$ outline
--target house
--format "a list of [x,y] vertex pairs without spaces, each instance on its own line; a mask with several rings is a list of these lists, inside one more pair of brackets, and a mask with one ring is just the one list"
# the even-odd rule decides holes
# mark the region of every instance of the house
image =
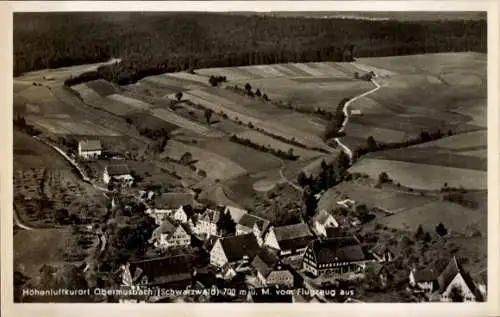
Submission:
[[331,213],[323,209],[322,209],[316,213],[312,219],[313,227],[317,234],[322,236],[326,236],[327,235],[326,230],[326,228],[335,227],[339,227],[338,223]]
[[219,238],[210,252],[210,264],[216,267],[222,268],[227,263],[234,267],[238,267],[242,264],[249,264],[253,259],[261,250],[256,238],[254,234],[249,234]]
[[269,286],[292,287],[294,284],[294,277],[292,273],[287,269],[283,267],[279,260],[278,256],[271,250],[264,248],[254,259],[251,264],[251,266],[256,272],[257,278],[261,286]]
[[134,179],[133,178],[130,173],[128,166],[125,164],[117,164],[113,165],[109,165],[105,167],[103,175],[103,180],[105,184],[109,184],[111,180],[115,180],[121,182],[121,183],[126,185],[130,185],[132,184]]
[[100,140],[81,140],[78,144],[78,155],[83,158],[86,159],[95,159],[102,155],[102,146]]
[[301,256],[305,251],[310,241],[314,238],[307,224],[303,223],[296,224],[278,227],[271,227],[265,237],[264,241],[264,245],[279,251],[279,256]]
[[410,286],[417,290],[428,292],[433,292],[437,287],[437,279],[438,273],[434,269],[430,268],[417,270],[416,268],[412,268],[409,275],[409,282]]
[[167,216],[172,218],[182,223],[188,222],[188,218],[192,217],[192,208],[195,204],[194,195],[190,193],[164,193],[154,197],[153,207],[145,211],[152,216],[158,224]]
[[145,287],[151,289],[157,287],[185,287],[191,284],[193,275],[192,256],[184,254],[180,255],[163,257],[149,259],[128,263],[122,267],[122,285],[130,287]]
[[379,262],[389,262],[393,260],[395,256],[393,251],[391,247],[383,243],[378,243],[369,251],[372,256]]
[[217,223],[222,215],[220,211],[207,208],[203,214],[196,216],[192,217],[190,221],[190,225],[195,233],[199,235],[203,235],[207,237],[214,236],[218,236]]
[[150,240],[150,243],[153,243],[155,247],[160,249],[164,249],[186,247],[191,244],[191,237],[185,228],[180,224],[176,223],[171,219],[167,218],[162,221],[159,227],[155,229]]
[[316,240],[310,243],[304,255],[303,264],[304,271],[311,273],[314,277],[323,276],[333,276],[338,277],[353,273],[361,273],[364,269],[368,260],[358,240],[352,237],[337,238],[324,240]]
[[[466,302],[471,302],[482,301],[481,293],[468,273],[464,271],[461,265],[458,261],[455,256],[450,261],[446,267],[437,278],[437,283],[439,287],[438,291],[440,296],[440,301],[453,301],[462,300]],[[454,296],[461,297],[455,300]],[[458,295],[453,293],[458,290]]]
[[273,287],[269,288],[255,288],[248,292],[247,299],[248,302],[261,303],[293,303],[294,301],[293,291]]
[[244,209],[243,209],[233,206],[226,206],[225,210],[224,208],[224,213],[229,213],[235,223],[238,223],[241,218],[243,215],[248,213],[249,212]]

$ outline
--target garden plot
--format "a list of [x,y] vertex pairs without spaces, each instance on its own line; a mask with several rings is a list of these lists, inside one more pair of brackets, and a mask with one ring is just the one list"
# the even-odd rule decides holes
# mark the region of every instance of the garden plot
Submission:
[[286,153],[291,150],[294,155],[298,155],[299,159],[303,159],[307,160],[309,158],[319,156],[325,154],[318,152],[305,150],[301,148],[282,142],[266,135],[261,133],[254,130],[248,130],[238,134],[237,137],[243,139],[249,139],[251,142],[267,148],[276,150],[276,151],[280,150]]
[[487,189],[487,174],[485,171],[462,168],[450,167],[426,164],[410,162],[397,161],[381,159],[362,159],[348,170],[352,173],[356,172],[366,174],[374,179],[378,179],[380,172],[386,172],[389,176],[395,182],[411,188],[419,189],[440,190],[445,182],[451,187],[463,187],[467,189]]
[[198,147],[185,144],[174,140],[170,140],[167,145],[163,154],[165,156],[179,161],[185,153],[189,153],[192,155],[193,161],[195,161],[194,165],[199,169],[204,170],[210,178],[223,180],[232,178],[247,173],[246,169],[226,158],[213,152],[207,151]]

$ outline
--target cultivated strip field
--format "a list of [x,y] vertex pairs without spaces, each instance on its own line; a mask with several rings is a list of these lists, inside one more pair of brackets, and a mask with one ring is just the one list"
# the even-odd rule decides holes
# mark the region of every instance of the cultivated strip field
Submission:
[[168,157],[173,159],[178,160],[187,152],[191,153],[192,157],[196,161],[195,166],[199,169],[204,170],[208,176],[214,179],[221,179],[221,180],[233,178],[246,173],[247,172],[244,168],[230,160],[213,152],[207,151],[197,147],[188,145],[174,140],[170,140],[167,145],[163,154]]
[[172,111],[166,109],[160,108],[156,108],[149,111],[153,114],[153,115],[169,123],[177,126],[194,132],[204,136],[210,137],[214,137],[221,136],[221,134],[215,131],[214,131],[207,127],[178,115]]
[[487,138],[487,130],[482,130],[480,131],[470,132],[451,136],[430,142],[429,142],[414,146],[414,147],[419,148],[430,148],[438,150],[442,150],[444,149],[450,151],[462,153],[475,148],[486,148]]
[[125,104],[137,109],[142,109],[142,110],[151,108],[154,106],[152,105],[147,103],[130,97],[119,94],[113,94],[106,97],[108,99]]
[[487,173],[484,171],[462,168],[439,166],[435,165],[378,159],[361,159],[349,170],[352,172],[365,173],[376,180],[381,172],[387,172],[390,178],[400,183],[405,186],[417,189],[423,189],[440,190],[445,182],[451,187],[458,187],[462,186],[468,189],[487,189]]
[[27,122],[33,124],[38,127],[42,129],[50,132],[55,134],[66,135],[90,135],[117,136],[121,135],[118,132],[107,129],[101,126],[97,125],[92,122],[87,120],[81,121],[72,120],[67,118],[49,118],[30,115],[26,117]]
[[285,143],[254,130],[248,130],[237,134],[237,138],[248,139],[253,143],[270,148],[271,149],[280,150],[286,153],[291,149],[292,149],[294,155],[298,155],[300,159],[310,159],[308,158],[319,156],[324,154],[320,152],[310,151]]

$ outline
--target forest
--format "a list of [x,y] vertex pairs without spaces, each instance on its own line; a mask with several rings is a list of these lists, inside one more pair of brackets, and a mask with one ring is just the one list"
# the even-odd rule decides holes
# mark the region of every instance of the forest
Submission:
[[87,78],[99,77],[121,84],[132,83],[146,76],[162,73],[209,67],[237,66],[291,62],[339,61],[349,61],[356,57],[368,57],[458,51],[469,51],[486,52],[487,48],[486,20],[403,21],[391,20],[377,21],[338,19],[319,19],[300,17],[282,17],[213,13],[107,12],[79,13],[53,12],[49,13],[14,13],[14,76],[33,70],[105,61],[113,57],[122,59],[121,63],[101,67]]

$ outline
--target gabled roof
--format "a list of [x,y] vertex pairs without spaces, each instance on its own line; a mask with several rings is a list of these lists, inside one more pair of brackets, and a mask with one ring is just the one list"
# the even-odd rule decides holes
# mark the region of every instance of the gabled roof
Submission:
[[80,143],[79,144],[81,151],[95,151],[102,150],[101,140],[82,140],[78,142]]
[[175,221],[167,216],[163,217],[162,221],[159,227],[157,227],[154,231],[152,235],[152,239],[157,238],[162,234],[165,234],[169,236],[173,234],[177,229],[180,225],[175,223]]
[[370,249],[370,252],[372,252],[378,255],[382,255],[384,252],[388,251],[394,254],[393,249],[392,247],[385,243],[377,243],[374,247]]
[[464,271],[461,265],[458,261],[455,256],[450,260],[450,261],[446,267],[438,277],[439,293],[443,293],[450,284],[457,274],[460,274],[463,278],[467,286],[473,294],[477,295],[478,292],[472,279],[467,272]]
[[235,223],[238,223],[239,221],[243,215],[248,213],[249,212],[245,210],[234,206],[226,206],[225,211],[225,212],[229,212]]
[[262,231],[266,229],[270,222],[269,221],[254,215],[246,213],[247,214],[243,214],[238,222],[239,225],[246,227],[251,229],[256,223],[260,231]]
[[271,250],[267,248],[262,248],[261,250],[251,263],[251,266],[261,273],[265,278],[274,269],[279,262],[278,256]]
[[353,262],[366,260],[366,256],[363,251],[362,247],[356,239],[352,237],[341,237],[343,238],[338,238],[323,240],[316,240],[311,243],[310,247],[315,255],[317,264],[325,264],[337,262]]
[[221,245],[228,260],[230,262],[238,261],[242,259],[247,255],[250,261],[261,251],[261,249],[254,234],[250,233],[251,234],[240,235],[222,238],[220,238]]
[[306,247],[313,238],[313,236],[307,224],[303,223],[279,227],[274,227],[273,230],[281,250],[295,250],[300,249]]
[[162,193],[161,195],[155,196],[154,201],[154,205],[159,208],[166,209],[175,209],[185,205],[194,206],[194,195],[190,193],[172,192],[174,193]]
[[[191,278],[192,268],[192,256],[185,254],[181,255],[164,257],[142,260],[143,261],[130,262],[129,268],[132,276],[134,276],[139,279],[146,275],[148,279],[148,285],[154,284],[155,285],[159,285],[172,282],[186,280]],[[135,273],[139,271],[139,275]]]
[[109,165],[106,167],[108,175],[111,176],[117,176],[130,174],[130,172],[127,164],[115,164],[113,165]]
[[267,275],[263,275],[268,279],[275,278],[280,281],[291,278],[293,281],[294,276],[293,275],[289,270],[282,268],[278,268],[271,270]]

